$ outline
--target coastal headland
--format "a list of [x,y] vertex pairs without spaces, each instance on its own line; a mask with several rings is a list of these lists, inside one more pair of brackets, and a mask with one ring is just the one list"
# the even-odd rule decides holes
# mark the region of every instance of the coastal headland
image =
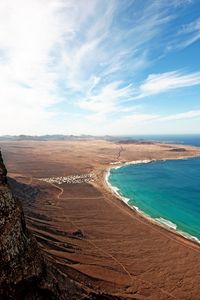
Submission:
[[90,291],[96,291],[100,294],[107,295],[104,299],[148,299],[155,300],[167,299],[196,300],[200,299],[200,246],[157,225],[152,223],[130,208],[111,192],[105,181],[105,176],[108,169],[115,166],[135,161],[166,159],[177,159],[200,156],[200,148],[182,145],[120,141],[92,140],[72,141],[1,141],[1,148],[8,171],[10,185],[19,199],[23,199],[23,206],[27,225],[36,238],[42,251],[59,269],[63,273]]

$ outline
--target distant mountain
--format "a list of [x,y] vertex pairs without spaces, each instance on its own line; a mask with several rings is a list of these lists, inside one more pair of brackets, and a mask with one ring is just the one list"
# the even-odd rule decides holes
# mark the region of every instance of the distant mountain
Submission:
[[89,140],[102,139],[109,140],[114,139],[110,136],[103,136],[101,137],[89,135],[79,135],[81,136],[75,135],[64,135],[57,134],[53,135],[43,135],[39,136],[23,135],[8,135],[0,136],[0,141],[20,141],[25,140],[44,141],[54,141],[73,140],[86,140],[91,139]]

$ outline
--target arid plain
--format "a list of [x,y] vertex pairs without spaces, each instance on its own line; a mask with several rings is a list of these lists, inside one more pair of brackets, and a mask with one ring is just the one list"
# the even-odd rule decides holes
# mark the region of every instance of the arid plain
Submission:
[[104,180],[107,169],[117,162],[123,163],[137,160],[154,159],[173,159],[187,157],[200,156],[200,149],[188,146],[169,145],[154,143],[119,142],[100,140],[84,140],[80,141],[1,141],[0,145],[9,174],[14,191],[18,197],[22,200],[28,227],[35,236],[42,250],[57,266],[61,272],[89,290],[93,290],[112,295],[118,299],[148,299],[155,300],[159,299],[200,300],[200,246],[191,242],[148,221],[132,210],[113,194],[106,185]]

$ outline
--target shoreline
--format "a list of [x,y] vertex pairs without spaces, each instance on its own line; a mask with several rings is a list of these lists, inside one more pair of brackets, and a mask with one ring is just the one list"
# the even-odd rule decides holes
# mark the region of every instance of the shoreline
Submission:
[[[200,148],[185,147],[185,151],[170,151],[178,146],[154,144],[123,144],[102,140],[95,141],[45,142],[25,142],[2,143],[9,172],[16,180],[16,191],[25,208],[27,225],[38,240],[42,249],[63,276],[79,283],[80,288],[85,287],[97,291],[101,295],[113,298],[133,299],[133,297],[140,299],[189,299],[200,299],[199,283],[200,279],[200,248],[198,244],[156,224],[131,208],[108,187],[104,179],[107,169],[121,165],[135,161],[151,159],[161,160],[168,159],[195,157],[200,156]],[[73,175],[87,174],[94,171],[97,179],[90,183],[54,185],[37,180],[38,178],[67,177]],[[125,151],[118,157],[122,145]],[[61,191],[58,187],[62,188],[64,192],[60,195]],[[143,165],[144,169],[152,166]],[[29,189],[26,185],[33,186]],[[63,284],[68,284],[63,279]],[[33,192],[39,189],[38,193]]]
[[137,214],[152,224],[153,224],[161,228],[164,228],[165,230],[174,234],[178,237],[184,238],[184,239],[193,243],[196,245],[200,246],[200,241],[197,237],[190,234],[181,230],[177,230],[177,225],[169,220],[165,219],[161,217],[157,218],[154,218],[147,214],[141,210],[136,206],[127,203],[131,200],[130,199],[123,196],[119,193],[120,189],[116,187],[111,185],[109,181],[110,171],[112,169],[118,169],[128,165],[145,164],[146,164],[158,161],[175,160],[198,158],[200,157],[198,156],[194,157],[187,157],[173,158],[175,159],[169,158],[164,159],[140,160],[132,161],[124,163],[119,162],[120,165],[115,167],[116,166],[108,167],[106,170],[106,172],[103,179],[106,186],[111,193],[121,201],[135,213]]

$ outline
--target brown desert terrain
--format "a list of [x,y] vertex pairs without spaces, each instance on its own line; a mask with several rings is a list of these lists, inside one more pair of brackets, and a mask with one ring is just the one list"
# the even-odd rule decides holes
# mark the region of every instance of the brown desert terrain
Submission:
[[63,274],[68,276],[89,291],[95,291],[103,295],[98,298],[101,299],[123,299],[144,299],[159,300],[163,299],[194,300],[200,300],[200,246],[148,221],[128,207],[109,190],[104,181],[107,168],[113,167],[111,163],[123,163],[137,160],[154,159],[174,159],[186,157],[200,156],[200,149],[189,146],[148,143],[114,142],[102,140],[81,141],[21,141],[15,142],[1,141],[0,145],[9,174],[11,185],[19,199],[23,199],[23,206],[27,225],[35,236],[42,250]]

